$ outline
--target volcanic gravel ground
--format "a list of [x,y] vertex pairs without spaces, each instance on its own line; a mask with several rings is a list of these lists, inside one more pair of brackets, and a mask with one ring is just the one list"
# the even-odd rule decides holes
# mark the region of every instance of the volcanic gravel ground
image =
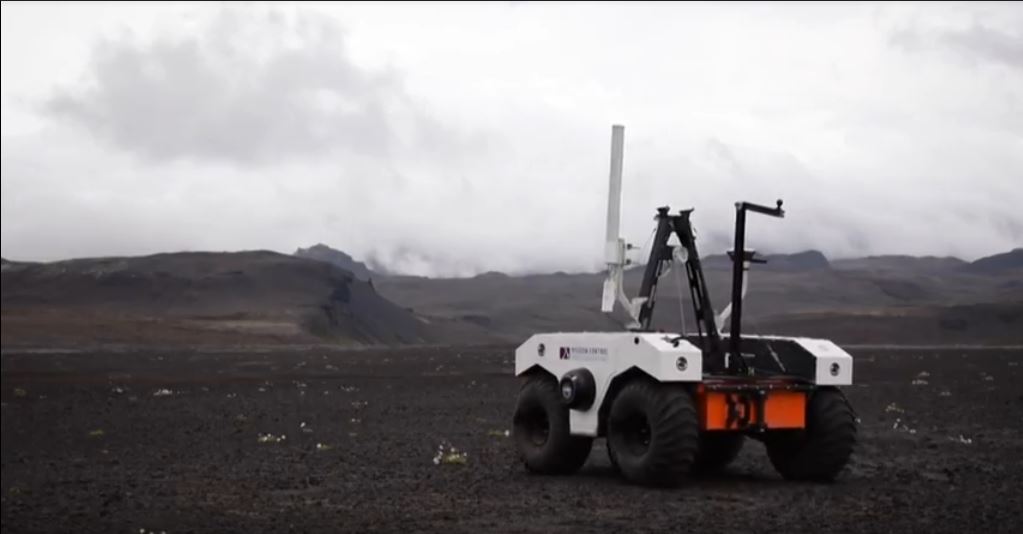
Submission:
[[[693,480],[680,489],[658,490],[628,485],[610,469],[602,440],[597,440],[588,464],[575,476],[546,477],[527,474],[516,458],[511,439],[506,437],[518,388],[511,349],[420,348],[343,352],[320,349],[281,351],[4,354],[2,360],[2,532],[64,532],[461,531],[646,531],[1019,532],[1023,523],[1023,378],[1019,350],[855,350],[857,385],[845,390],[861,418],[860,443],[852,465],[836,484],[786,483],[773,471],[759,442],[749,441],[740,457],[724,475]],[[466,453],[435,462],[440,445]]]

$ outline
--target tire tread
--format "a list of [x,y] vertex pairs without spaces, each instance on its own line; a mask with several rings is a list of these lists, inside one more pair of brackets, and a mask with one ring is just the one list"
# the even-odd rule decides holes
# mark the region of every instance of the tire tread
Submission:
[[525,403],[534,402],[539,403],[546,411],[551,426],[547,442],[539,447],[529,441],[526,437],[519,434],[518,425],[513,421],[514,436],[519,455],[527,470],[537,474],[560,475],[572,474],[580,469],[585,463],[591,451],[593,438],[582,436],[574,436],[569,433],[569,409],[562,404],[556,381],[552,377],[536,375],[528,378],[520,389],[515,418],[517,421],[519,411]]
[[807,429],[799,435],[778,434],[765,440],[769,458],[777,471],[786,479],[795,480],[832,481],[838,476],[848,463],[856,443],[857,431],[856,419],[851,406],[843,394],[835,389],[822,389],[815,392],[809,400],[807,411]]

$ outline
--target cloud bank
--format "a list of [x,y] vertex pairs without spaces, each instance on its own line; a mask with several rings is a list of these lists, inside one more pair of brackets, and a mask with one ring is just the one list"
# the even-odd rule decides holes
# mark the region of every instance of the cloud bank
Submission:
[[[5,88],[2,197],[2,255],[18,260],[185,250],[293,249],[321,241],[398,272],[461,277],[491,270],[517,273],[600,269],[610,126],[625,123],[626,139],[623,234],[639,246],[646,240],[656,206],[693,207],[702,251],[715,254],[729,247],[734,201],[786,202],[788,219],[758,221],[751,231],[752,247],[781,253],[815,247],[833,257],[888,253],[956,255],[969,259],[1023,245],[1023,24],[1023,10],[1013,5],[949,6],[885,5],[665,6],[495,4],[427,10],[362,8],[204,8],[151,32],[96,35],[79,45],[89,50],[80,81],[47,83],[26,95]],[[5,81],[30,62],[4,57]],[[28,115],[41,127],[19,127]]]

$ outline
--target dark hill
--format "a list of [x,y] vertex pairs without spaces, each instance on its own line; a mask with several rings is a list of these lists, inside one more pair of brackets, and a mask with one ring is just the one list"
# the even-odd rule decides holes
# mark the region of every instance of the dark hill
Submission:
[[[150,341],[145,337],[154,336],[162,343],[199,344],[238,338],[239,342],[330,341],[350,344],[413,343],[431,339],[425,324],[411,313],[380,296],[368,283],[356,279],[351,272],[326,263],[265,251],[229,253],[173,253],[140,257],[79,259],[49,263],[5,263],[2,274],[3,337],[5,345],[61,332],[75,337],[74,330],[92,324],[106,341]],[[48,317],[46,329],[34,328],[35,320]]]
[[323,261],[334,265],[350,272],[358,279],[364,281],[368,281],[372,278],[374,274],[364,263],[354,260],[354,258],[342,251],[335,249],[323,244],[317,244],[307,248],[298,248],[294,254],[298,257]]
[[953,272],[966,266],[967,262],[955,257],[941,257],[929,256],[919,257],[904,255],[882,255],[860,258],[853,258],[833,260],[831,264],[834,269],[898,273],[908,274],[912,273],[921,274],[936,274]]
[[[760,270],[783,272],[794,272],[830,269],[830,263],[823,253],[815,250],[808,250],[791,254],[758,254],[757,257],[766,260],[766,264],[756,264],[754,268]],[[728,254],[716,254],[705,257],[702,263],[707,269],[732,269],[732,262]]]
[[828,338],[840,343],[951,345],[957,344],[1023,345],[1023,301],[946,306],[936,305],[921,307],[893,307],[880,310],[858,310],[806,313],[776,316],[763,321],[761,327],[768,331],[784,332],[793,335]]
[[1023,248],[1018,248],[1008,252],[981,258],[965,266],[965,270],[975,273],[996,273],[1014,270],[1023,270]]
[[781,254],[769,255],[766,257],[767,263],[759,266],[766,270],[773,270],[789,272],[810,271],[828,269],[832,266],[824,254],[816,250],[809,250],[792,254]]

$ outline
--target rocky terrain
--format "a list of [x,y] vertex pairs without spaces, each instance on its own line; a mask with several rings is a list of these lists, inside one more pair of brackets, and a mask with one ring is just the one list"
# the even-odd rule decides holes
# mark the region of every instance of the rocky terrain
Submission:
[[508,435],[518,384],[512,373],[512,347],[441,347],[343,351],[322,349],[206,351],[164,349],[140,352],[4,353],[0,378],[2,433],[0,515],[4,532],[432,532],[662,532],[666,531],[759,532],[1018,532],[1023,524],[1023,464],[1018,460],[1023,441],[1020,350],[854,350],[857,384],[845,390],[860,420],[859,442],[848,470],[833,484],[787,483],[774,472],[760,443],[748,440],[738,460],[721,476],[693,479],[677,490],[658,490],[628,485],[611,469],[601,439],[596,442],[588,463],[573,477],[530,476],[520,464]]

